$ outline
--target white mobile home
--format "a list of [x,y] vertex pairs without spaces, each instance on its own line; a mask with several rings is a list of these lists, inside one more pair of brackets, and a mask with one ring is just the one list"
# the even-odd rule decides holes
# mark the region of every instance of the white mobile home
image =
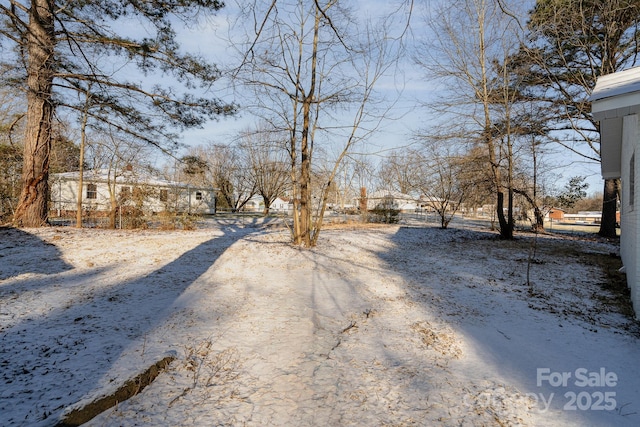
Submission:
[[620,250],[627,277],[627,282],[630,288],[632,300],[637,318],[640,311],[640,253],[638,249],[640,242],[640,192],[634,188],[640,177],[638,167],[640,152],[640,66],[624,71],[602,76],[598,80],[591,97],[593,117],[600,122],[601,148],[601,172],[604,179],[620,178],[622,183],[621,202],[621,227]]
[[[119,206],[128,207],[136,207],[150,213],[157,213],[165,211],[200,214],[214,214],[216,207],[215,192],[213,188],[199,187],[154,177],[148,174],[142,174],[125,171],[115,177],[106,170],[84,171],[82,189],[83,209],[87,211],[108,212],[111,208],[111,197],[113,196]],[[79,172],[52,174],[51,187],[51,209],[59,213],[76,211],[79,177]]]

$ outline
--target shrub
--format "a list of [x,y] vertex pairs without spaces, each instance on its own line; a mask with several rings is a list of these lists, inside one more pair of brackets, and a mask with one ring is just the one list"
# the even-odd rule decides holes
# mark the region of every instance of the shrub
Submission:
[[396,209],[386,208],[377,208],[369,211],[368,220],[370,222],[380,223],[395,224],[399,222],[399,218],[400,210]]

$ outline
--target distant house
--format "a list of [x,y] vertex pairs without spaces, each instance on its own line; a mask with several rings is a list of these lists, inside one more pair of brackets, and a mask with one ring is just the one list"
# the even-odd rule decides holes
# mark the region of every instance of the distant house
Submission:
[[548,218],[552,221],[560,221],[564,220],[565,212],[563,209],[557,208],[553,208],[549,210],[547,214]]
[[[564,222],[572,224],[593,225],[601,225],[602,211],[580,211],[575,214],[564,213],[563,218]],[[616,222],[619,223],[620,219],[620,212],[616,212]]]
[[[264,212],[264,201],[263,196],[255,195],[245,204],[242,210],[245,212]],[[287,212],[293,209],[288,200],[278,197],[269,205],[269,211],[273,213],[280,212]]]
[[627,282],[631,290],[631,297],[637,317],[640,312],[640,252],[638,248],[640,244],[640,192],[635,189],[639,176],[636,155],[640,156],[640,66],[624,71],[602,76],[598,80],[591,96],[593,117],[600,122],[601,152],[601,172],[604,179],[620,178],[622,183],[621,202],[621,227],[620,250],[627,277]]
[[245,203],[241,210],[244,212],[262,212],[264,209],[264,204],[263,199],[262,197],[258,195],[254,195]]
[[438,197],[422,195],[418,200],[420,208],[424,210],[430,212],[437,211],[441,212],[443,208],[447,211],[451,211],[455,210],[457,211],[460,207],[455,201],[451,200],[446,200]]
[[287,212],[290,210],[292,210],[292,206],[289,201],[279,197],[278,197],[271,203],[270,207],[270,211],[275,212]]
[[[561,209],[557,208],[552,208],[547,214],[548,220],[570,224],[594,225],[598,225],[601,223],[602,211],[580,211],[574,214],[568,213]],[[616,212],[616,220],[618,224],[620,221],[620,212]]]
[[579,211],[578,213],[572,214],[568,213],[564,213],[563,218],[563,222],[572,224],[591,225],[599,225],[601,222],[602,212],[598,211]]
[[391,209],[398,210],[402,212],[415,212],[418,207],[418,203],[416,199],[409,195],[398,192],[383,190],[378,190],[367,197],[367,210],[380,209]]
[[[105,170],[92,170],[84,172],[82,189],[83,209],[87,211],[108,212],[111,208],[111,191],[119,206],[126,207],[136,207],[151,213],[158,213],[164,211],[204,214],[214,214],[216,209],[215,189],[208,187],[200,187],[167,180],[144,173],[135,173],[128,170],[124,171],[114,178]],[[77,197],[79,178],[79,172],[52,174],[51,191],[51,209],[58,212],[58,215],[77,211]]]

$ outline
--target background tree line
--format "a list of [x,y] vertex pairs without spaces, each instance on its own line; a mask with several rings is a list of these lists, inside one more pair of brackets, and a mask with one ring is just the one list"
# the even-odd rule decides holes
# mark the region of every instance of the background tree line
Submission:
[[[509,238],[513,235],[513,211],[515,194],[522,196],[537,213],[540,209],[545,162],[550,150],[566,155],[575,154],[584,161],[600,162],[599,125],[593,119],[588,99],[598,76],[638,65],[640,2],[636,0],[539,0],[534,3],[498,0],[456,0],[435,6],[425,14],[425,21],[431,26],[433,38],[423,41],[416,62],[446,86],[443,97],[426,103],[429,107],[450,121],[425,133],[425,138],[456,143],[463,140],[469,148],[482,153],[491,183],[502,237]],[[618,181],[606,181],[603,194],[601,235],[614,237]],[[536,223],[541,226],[541,218],[537,215]]]

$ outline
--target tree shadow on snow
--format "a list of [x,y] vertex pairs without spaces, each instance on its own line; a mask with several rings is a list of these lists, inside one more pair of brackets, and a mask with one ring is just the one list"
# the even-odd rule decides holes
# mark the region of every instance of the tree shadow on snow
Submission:
[[[539,422],[571,423],[575,425],[631,426],[638,424],[640,395],[636,389],[640,379],[637,370],[628,367],[628,361],[640,357],[636,338],[609,331],[608,325],[590,324],[569,312],[546,309],[530,295],[526,280],[527,264],[527,247],[534,236],[519,235],[516,242],[499,240],[495,233],[463,229],[408,228],[400,227],[393,237],[394,249],[378,253],[388,269],[398,273],[408,282],[407,293],[412,302],[442,321],[470,354],[462,354],[460,361],[450,360],[447,369],[457,369],[464,388],[476,394],[474,398],[460,396],[458,404],[466,404],[466,415],[479,410],[494,413],[502,422],[511,423],[509,408],[515,402],[524,403],[530,398],[529,413]],[[559,298],[553,292],[554,278],[583,286],[580,272],[573,271],[568,278],[563,260],[550,257],[533,265],[531,275],[537,289]],[[619,381],[616,387],[576,387],[576,369],[585,369],[590,373],[600,373],[601,368],[616,373]],[[570,398],[586,392],[578,406],[587,401],[597,404],[598,393],[607,392],[617,393],[616,409],[604,410],[600,407],[573,409]],[[549,368],[551,375],[567,372],[571,375],[566,385],[551,384],[547,376],[539,384],[538,371]],[[425,322],[422,328],[430,339],[431,348],[437,345],[438,329]],[[537,240],[538,247],[555,243]],[[558,273],[548,273],[555,268]]]
[[35,235],[19,229],[10,227],[0,227],[0,281],[26,273],[54,274],[69,270],[73,268],[60,258],[61,253],[55,245],[45,241]]
[[[97,292],[89,291],[70,303],[55,308],[43,316],[25,320],[4,330],[0,327],[0,380],[5,384],[0,403],[0,425],[54,425],[64,409],[95,392],[103,378],[115,364],[128,345],[137,340],[143,340],[146,335],[165,321],[172,313],[176,301],[186,289],[211,267],[227,248],[248,234],[261,231],[251,227],[237,227],[231,224],[221,227],[224,234],[210,239],[182,254],[173,261],[144,276],[107,287],[102,285]],[[82,277],[85,283],[101,279],[96,272]],[[49,271],[64,270],[64,263],[56,263]],[[45,246],[46,255],[54,255],[58,250]],[[113,383],[125,382],[129,378],[112,378]]]

